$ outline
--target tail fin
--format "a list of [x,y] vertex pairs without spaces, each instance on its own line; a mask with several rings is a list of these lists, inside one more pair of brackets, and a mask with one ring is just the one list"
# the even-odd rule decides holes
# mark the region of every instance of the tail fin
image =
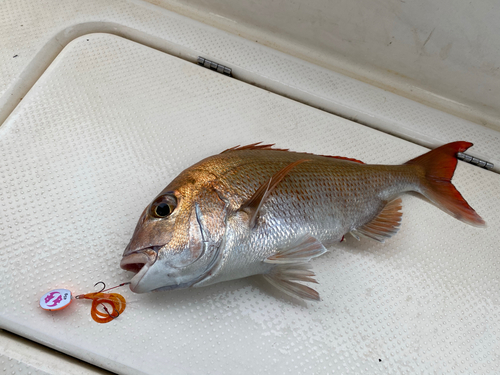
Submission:
[[465,151],[472,146],[471,142],[455,142],[446,144],[416,158],[409,161],[404,164],[420,166],[423,170],[421,178],[422,190],[422,194],[444,211],[464,222],[476,226],[484,226],[485,222],[466,201],[451,182],[457,164],[456,153]]

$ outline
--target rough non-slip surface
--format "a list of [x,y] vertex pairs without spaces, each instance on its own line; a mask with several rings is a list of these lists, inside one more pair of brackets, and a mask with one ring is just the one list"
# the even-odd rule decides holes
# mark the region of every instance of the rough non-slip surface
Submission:
[[79,38],[66,47],[0,129],[0,250],[2,298],[0,305],[0,325],[70,354],[116,372],[157,374],[312,373],[468,373],[495,374],[500,366],[500,323],[499,242],[500,176],[460,162],[453,182],[489,225],[485,230],[467,226],[414,196],[404,196],[402,230],[384,245],[365,239],[358,242],[351,237],[314,262],[322,302],[306,303],[282,295],[260,278],[238,280],[198,289],[136,295],[122,287],[128,306],[119,318],[107,324],[97,324],[91,319],[89,301],[74,301],[67,309],[55,312],[42,311],[37,304],[41,295],[52,288],[68,288],[75,294],[93,291],[93,284],[102,280],[110,286],[129,280],[132,274],[119,269],[119,260],[143,208],[174,176],[194,162],[235,145],[263,141],[294,150],[353,157],[371,163],[400,163],[426,152],[424,148],[284,98],[116,36],[95,34]]
[[5,331],[0,330],[0,369],[4,374],[27,375],[79,375],[83,374],[104,375],[111,375],[108,371],[102,369],[91,365],[42,345]]
[[200,55],[231,67],[236,77],[313,105],[411,140],[418,144],[435,147],[441,144],[465,138],[477,145],[472,154],[497,165],[497,172],[500,171],[500,136],[498,132],[427,107],[388,92],[264,47],[241,38],[217,30],[138,0],[89,0],[85,1],[69,0],[62,3],[56,0],[5,0],[0,9],[0,121],[21,99],[26,91],[61,48],[76,36],[94,32],[107,32],[116,34],[151,45],[160,50],[174,51],[185,58],[194,60]]

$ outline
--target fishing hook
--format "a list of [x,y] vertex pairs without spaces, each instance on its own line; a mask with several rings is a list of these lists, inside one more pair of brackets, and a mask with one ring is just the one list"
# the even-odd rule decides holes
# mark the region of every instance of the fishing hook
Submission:
[[96,282],[98,283],[94,284],[94,287],[99,284],[103,284],[103,286],[101,290],[96,293],[100,293],[104,291],[106,287],[106,284],[104,282],[100,281],[101,282]]
[[114,312],[116,312],[116,316],[111,315],[111,314],[107,308],[102,302],[101,304],[102,306],[108,315],[113,319],[115,319],[120,316],[120,312],[114,307],[113,308]]

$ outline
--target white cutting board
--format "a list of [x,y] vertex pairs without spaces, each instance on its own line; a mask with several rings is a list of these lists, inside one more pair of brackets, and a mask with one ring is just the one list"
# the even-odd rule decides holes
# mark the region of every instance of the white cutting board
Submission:
[[[137,0],[37,1],[5,0],[0,7],[0,123],[10,116],[0,129],[0,258],[4,265],[0,286],[8,293],[0,303],[0,326],[113,371],[132,373],[256,373],[265,370],[281,373],[367,372],[371,373],[460,372],[496,373],[500,351],[498,343],[498,175],[460,164],[453,182],[490,225],[485,231],[466,227],[414,197],[405,197],[404,229],[386,245],[349,241],[315,263],[323,297],[321,304],[297,304],[257,279],[227,283],[187,294],[176,292],[158,296],[135,296],[124,290],[129,304],[121,319],[98,328],[89,316],[90,303],[77,302],[66,315],[41,316],[35,302],[50,286],[68,286],[77,293],[91,291],[93,283],[102,279],[112,286],[130,275],[118,269],[119,257],[145,204],[181,170],[201,158],[237,144],[265,139],[296,150],[349,155],[370,162],[402,162],[426,150],[269,94],[260,97],[261,90],[204,72],[192,65],[130,42],[134,41],[195,63],[199,55],[232,67],[235,79],[262,87],[429,147],[460,139],[476,143],[469,153],[495,163],[500,171],[500,134],[346,77]],[[53,368],[49,362],[34,366],[34,352],[19,361],[2,335],[0,339],[0,364],[4,371],[24,373]],[[125,38],[118,42],[109,33]]]
[[286,297],[258,278],[233,281],[204,288],[136,295],[122,288],[128,307],[118,319],[102,326],[90,318],[90,303],[76,300],[69,308],[56,312],[41,311],[37,303],[42,293],[61,286],[77,293],[91,292],[96,281],[104,281],[110,286],[129,280],[131,274],[120,269],[118,263],[142,210],[158,192],[183,169],[205,157],[236,145],[263,141],[294,150],[354,157],[370,163],[400,163],[426,152],[425,148],[296,102],[122,38],[107,34],[91,34],[78,38],[65,47],[0,129],[0,239],[0,259],[5,268],[0,277],[4,298],[0,305],[0,326],[97,365],[119,373],[177,374],[292,373],[449,373],[466,372],[495,373],[500,365],[499,203],[500,175],[460,162],[453,182],[489,225],[485,230],[467,226],[414,196],[405,196],[402,231],[384,244],[350,238],[314,263],[322,302],[305,303]]

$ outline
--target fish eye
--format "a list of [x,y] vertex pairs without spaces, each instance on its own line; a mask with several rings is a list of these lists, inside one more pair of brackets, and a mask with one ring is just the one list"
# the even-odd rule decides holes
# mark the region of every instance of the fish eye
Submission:
[[160,217],[164,217],[170,215],[171,211],[170,206],[166,203],[161,203],[155,207],[155,212],[156,216]]
[[174,196],[168,195],[164,195],[166,196],[161,196],[156,199],[153,202],[151,206],[151,213],[153,217],[159,218],[163,218],[167,217],[172,214],[176,207],[176,200]]

